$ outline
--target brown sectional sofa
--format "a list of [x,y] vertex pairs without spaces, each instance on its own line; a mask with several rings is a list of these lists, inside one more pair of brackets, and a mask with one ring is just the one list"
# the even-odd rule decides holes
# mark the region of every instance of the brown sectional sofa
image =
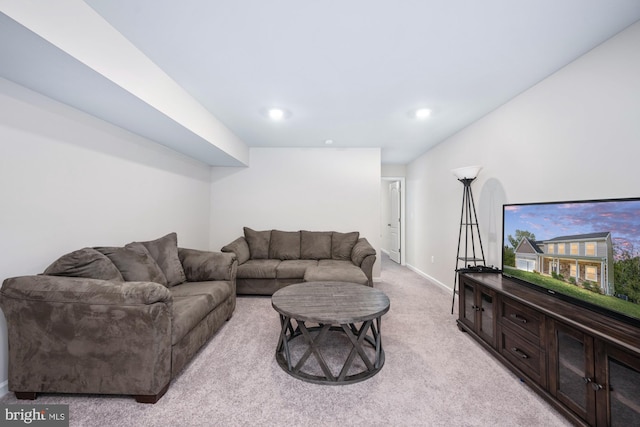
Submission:
[[317,281],[344,281],[373,286],[372,269],[376,259],[376,252],[366,239],[359,236],[359,232],[344,233],[329,231],[287,231],[273,230],[257,231],[244,226],[244,235],[223,247],[220,251],[234,253],[238,261],[238,267],[236,281],[236,290],[238,294],[258,295],[271,295],[280,288],[295,283]]
[[171,380],[179,373],[198,351],[232,315],[236,302],[235,278],[237,265],[235,254],[178,248],[175,232],[156,240],[147,242],[134,242],[120,248],[108,247],[84,248],[63,256],[46,269],[45,274],[5,279],[0,292],[0,304],[7,321],[9,348],[9,389],[22,399],[35,399],[38,393],[82,393],[134,395],[139,402],[154,403],[165,393]]

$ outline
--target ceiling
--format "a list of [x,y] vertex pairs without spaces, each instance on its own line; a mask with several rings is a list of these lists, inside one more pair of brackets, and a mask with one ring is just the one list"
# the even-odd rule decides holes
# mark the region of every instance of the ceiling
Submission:
[[[640,0],[486,0],[482,1],[390,0],[188,0],[86,0],[81,6],[91,8],[191,96],[248,147],[326,147],[325,140],[333,140],[332,147],[380,147],[384,164],[405,164],[640,19]],[[15,2],[0,0],[0,40],[1,76],[213,165],[235,165],[237,158],[197,132],[92,68],[43,36],[21,25],[27,22],[3,6]],[[262,112],[269,106],[285,107],[291,114],[285,121],[272,122]],[[433,114],[426,120],[411,118],[411,112],[420,107],[430,108]],[[82,1],[64,0],[68,14]]]

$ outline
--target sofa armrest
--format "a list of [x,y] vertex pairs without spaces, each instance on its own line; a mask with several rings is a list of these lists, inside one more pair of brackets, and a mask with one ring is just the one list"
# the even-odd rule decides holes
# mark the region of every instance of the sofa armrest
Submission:
[[372,255],[374,256],[376,255],[376,251],[369,243],[366,238],[360,238],[356,243],[353,248],[351,254],[351,259],[354,264],[360,267],[365,258]]
[[250,251],[248,244],[245,237],[241,236],[236,239],[230,243],[221,248],[221,251],[227,253],[233,253],[237,256],[238,265],[243,264],[251,258]]
[[85,278],[42,275],[9,278],[4,281],[0,294],[3,299],[33,300],[56,303],[76,303],[103,305],[148,305],[160,302],[170,304],[172,300],[171,294],[165,286],[152,282],[124,282]]
[[11,391],[35,393],[41,392],[158,395],[171,380],[171,340],[172,298],[168,289],[160,284],[148,282],[116,282],[94,279],[40,275],[5,279],[0,293],[0,305],[6,318],[9,347],[8,361],[9,369],[8,386]]
[[376,251],[367,240],[366,238],[360,238],[354,246],[352,250],[351,257],[352,262],[363,270],[368,279],[368,285],[373,286],[372,270],[376,259]]
[[205,251],[191,249],[179,248],[178,251],[180,260],[183,266],[184,271],[188,281],[193,282],[217,280],[225,280],[235,283],[237,266],[237,259],[235,253],[229,253]]
[[360,266],[361,270],[364,272],[368,279],[368,286],[373,287],[373,278],[372,276],[373,266],[376,260],[376,256],[374,255],[370,255],[366,257],[365,257],[361,265]]

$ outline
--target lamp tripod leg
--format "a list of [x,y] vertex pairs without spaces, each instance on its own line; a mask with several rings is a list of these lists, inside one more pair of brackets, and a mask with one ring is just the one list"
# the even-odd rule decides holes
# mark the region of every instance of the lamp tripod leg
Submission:
[[453,316],[455,303],[455,298],[457,290],[457,271],[456,273],[454,283],[452,299],[451,309],[451,313]]

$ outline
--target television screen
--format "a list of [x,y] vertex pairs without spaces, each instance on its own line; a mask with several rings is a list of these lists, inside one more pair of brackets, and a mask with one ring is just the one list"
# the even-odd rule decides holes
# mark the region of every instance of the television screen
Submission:
[[563,298],[588,308],[640,325],[640,198],[634,199],[620,199],[503,205],[503,252],[502,265],[503,275],[513,278],[546,292]]

